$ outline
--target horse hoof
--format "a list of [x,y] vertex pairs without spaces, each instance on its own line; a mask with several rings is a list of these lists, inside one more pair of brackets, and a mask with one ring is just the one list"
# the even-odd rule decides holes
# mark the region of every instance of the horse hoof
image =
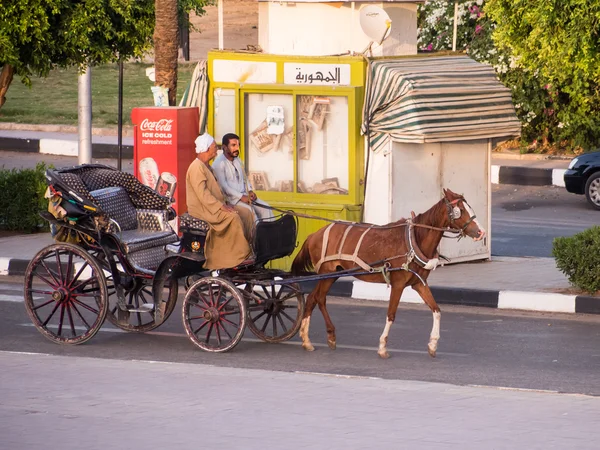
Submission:
[[386,351],[382,351],[384,352],[378,352],[378,354],[382,359],[386,359],[390,358],[390,354]]
[[311,352],[315,350],[314,346],[311,344],[303,344],[302,347],[307,351]]
[[428,347],[428,352],[431,357],[434,358],[436,357],[436,350],[432,349],[433,348]]
[[334,340],[328,340],[328,345],[331,350],[335,350],[336,348],[336,341]]

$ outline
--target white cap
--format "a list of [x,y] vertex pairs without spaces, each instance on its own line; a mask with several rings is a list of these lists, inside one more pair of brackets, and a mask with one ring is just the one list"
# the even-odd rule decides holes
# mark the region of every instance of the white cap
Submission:
[[214,140],[214,138],[210,135],[208,133],[204,133],[196,138],[195,142],[196,146],[196,153],[202,153],[207,152]]

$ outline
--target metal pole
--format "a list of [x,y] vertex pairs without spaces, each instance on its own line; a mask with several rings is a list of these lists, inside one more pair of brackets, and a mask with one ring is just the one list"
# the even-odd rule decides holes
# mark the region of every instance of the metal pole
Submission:
[[118,152],[117,169],[120,171],[122,168],[122,122],[123,100],[123,60],[119,58],[119,69],[118,92]]
[[218,41],[219,49],[222,50],[224,49],[223,22],[223,0],[218,0]]
[[457,38],[457,30],[458,10],[458,0],[455,0],[454,6],[454,10],[453,31],[453,39],[452,50],[456,52]]
[[189,13],[184,13],[183,23],[181,24],[180,35],[180,46],[182,50],[182,56],[185,61],[190,61],[190,48],[189,25]]
[[78,123],[79,137],[78,160],[79,164],[86,164],[91,163],[92,159],[92,109],[91,86],[91,68],[88,66],[84,72],[78,76]]

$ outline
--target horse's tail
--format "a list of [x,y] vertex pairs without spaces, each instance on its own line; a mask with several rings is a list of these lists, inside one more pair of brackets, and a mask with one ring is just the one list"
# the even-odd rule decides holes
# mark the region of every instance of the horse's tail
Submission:
[[302,247],[300,251],[295,258],[292,264],[291,269],[291,273],[294,275],[307,275],[314,274],[314,267],[311,259],[309,246],[308,243],[309,239],[307,238]]

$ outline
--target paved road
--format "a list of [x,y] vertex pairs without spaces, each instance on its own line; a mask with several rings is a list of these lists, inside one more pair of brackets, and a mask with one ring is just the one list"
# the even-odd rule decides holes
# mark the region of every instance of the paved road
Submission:
[[221,355],[202,352],[189,341],[183,330],[178,307],[172,317],[155,332],[144,335],[128,334],[107,325],[86,346],[62,347],[44,339],[32,326],[24,310],[20,284],[0,283],[0,299],[14,301],[0,301],[0,350],[126,360],[153,360],[167,362],[204,364],[251,369],[269,369],[288,372],[302,371],[393,379],[416,380],[464,385],[486,385],[600,395],[600,317],[529,313],[503,313],[496,310],[443,306],[441,338],[437,359],[430,359],[426,350],[433,315],[422,305],[403,305],[391,333],[389,344],[393,357],[388,361],[380,360],[375,351],[384,324],[386,303],[340,299],[329,299],[330,312],[337,327],[338,348],[335,352],[328,349],[321,314],[316,310],[311,326],[311,338],[318,347],[313,354],[302,350],[297,339],[286,345],[267,345],[257,340],[248,332],[240,344],[231,352]]
[[425,351],[432,315],[421,306],[402,305],[390,339],[392,358],[383,361],[374,352],[385,314],[384,304],[332,299],[329,308],[338,329],[338,349],[332,353],[325,345],[324,327],[318,311],[311,327],[313,342],[319,345],[313,354],[301,350],[296,340],[288,344],[268,345],[247,335],[233,352],[215,355],[201,352],[185,338],[177,312],[156,332],[145,335],[128,334],[107,326],[88,344],[66,348],[45,340],[31,325],[23,307],[20,280],[13,277],[0,278],[0,448],[13,450],[47,448],[104,450],[109,449],[152,448],[261,449],[267,448],[314,449],[414,448],[423,449],[597,449],[600,433],[596,423],[600,410],[600,317],[592,316],[502,312],[463,307],[444,307],[439,356],[432,360]]
[[600,212],[592,208],[586,201],[585,197],[568,193],[564,188],[552,186],[537,187],[506,185],[494,185],[492,197],[492,254],[500,256],[527,256],[548,257],[552,256],[551,250],[553,238],[561,236],[570,236],[600,223]]

